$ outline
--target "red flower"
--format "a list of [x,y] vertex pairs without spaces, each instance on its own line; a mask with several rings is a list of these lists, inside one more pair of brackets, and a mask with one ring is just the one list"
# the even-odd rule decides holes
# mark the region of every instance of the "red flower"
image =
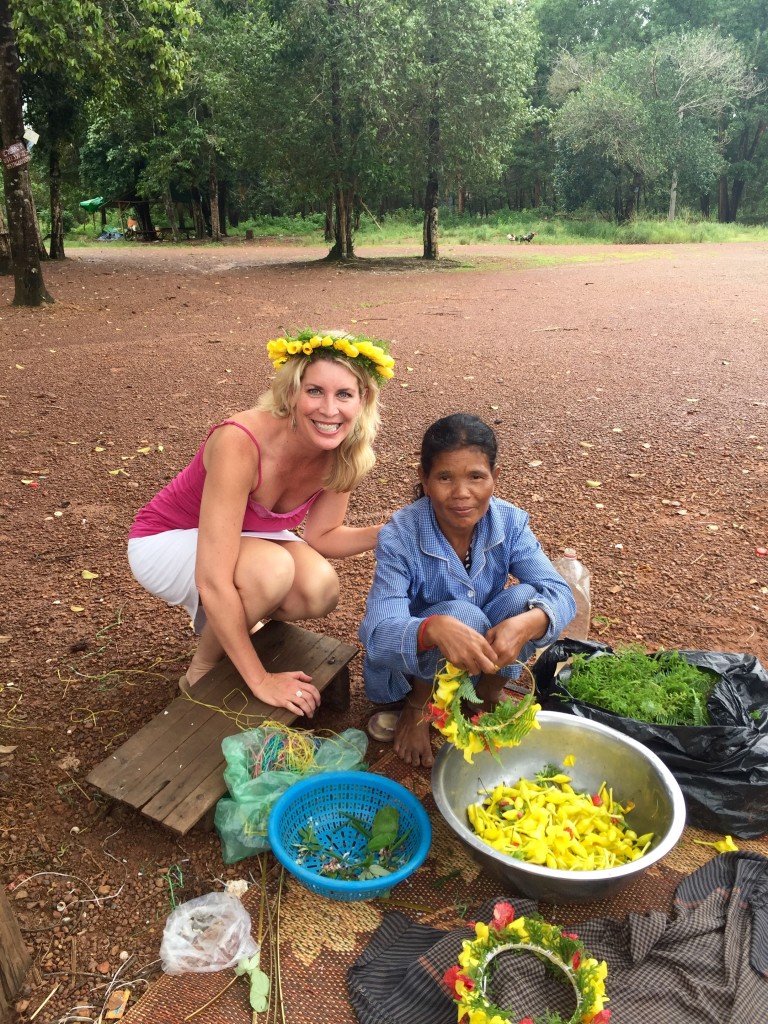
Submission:
[[577,941],[579,938],[578,934],[569,932],[563,931],[561,936]]
[[578,949],[574,954],[572,958],[572,966],[574,970],[578,970],[580,964],[581,958],[581,954]]
[[499,932],[515,919],[515,911],[513,906],[508,902],[504,901],[496,904],[494,908],[492,920],[489,925]]
[[466,990],[471,991],[474,987],[474,982],[462,973],[461,967],[457,964],[448,969],[444,974],[443,980],[450,990],[452,994],[456,994],[456,989],[457,981],[461,980]]
[[483,713],[482,712],[478,712],[469,719],[471,723],[476,725],[479,723]]
[[591,798],[593,805],[597,807],[602,806],[603,802],[602,797],[598,794],[594,794]]
[[533,1020],[529,1017],[526,1017],[519,1022],[519,1024],[534,1024]]
[[456,984],[456,979],[461,972],[461,967],[457,964],[450,968],[444,973],[443,980],[453,994],[455,991]]
[[445,727],[448,721],[449,715],[447,710],[442,708],[435,704],[431,704],[427,705],[432,719],[440,730]]
[[592,1019],[591,1024],[608,1024],[611,1016],[611,1009],[604,1008],[596,1015]]

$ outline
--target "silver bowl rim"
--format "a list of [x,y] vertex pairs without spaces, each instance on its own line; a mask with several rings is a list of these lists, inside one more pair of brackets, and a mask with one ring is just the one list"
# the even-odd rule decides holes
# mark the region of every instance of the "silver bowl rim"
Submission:
[[[577,723],[579,728],[616,738],[640,754],[654,766],[670,794],[672,806],[672,825],[661,841],[638,860],[612,868],[577,871],[551,868],[512,858],[506,858],[471,832],[468,824],[464,832],[458,833],[466,843],[501,866],[506,866],[538,878],[576,883],[587,882],[610,881],[633,875],[651,866],[669,853],[678,842],[685,826],[686,818],[685,800],[679,784],[672,773],[656,754],[643,744],[619,731],[601,723],[563,712],[541,711],[535,716],[542,726],[549,722]],[[444,766],[451,756],[464,756],[454,745],[446,742],[439,751],[432,770],[432,788],[434,799],[446,823],[451,825],[451,817],[459,820],[455,810],[448,805],[440,788],[435,787],[434,780],[442,774]]]

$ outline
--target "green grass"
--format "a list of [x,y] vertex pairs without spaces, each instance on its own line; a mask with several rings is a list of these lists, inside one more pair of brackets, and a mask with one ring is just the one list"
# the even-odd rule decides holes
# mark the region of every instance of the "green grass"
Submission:
[[[714,221],[698,220],[685,211],[672,223],[661,217],[637,219],[622,226],[599,218],[585,219],[527,211],[517,214],[503,210],[483,218],[446,209],[440,211],[439,240],[441,245],[509,244],[507,234],[521,235],[533,231],[537,234],[531,246],[511,244],[512,249],[529,252],[539,245],[615,244],[619,245],[720,243],[750,241],[768,242],[768,225],[720,224]],[[255,238],[266,238],[298,244],[325,246],[323,236],[324,216],[317,213],[307,216],[255,217],[227,229],[229,238],[244,238],[246,230],[252,230]],[[375,220],[368,214],[364,214],[354,240],[360,247],[403,245],[422,247],[422,217],[418,210],[402,210]],[[102,231],[101,226],[87,223],[66,234],[66,246],[91,245]],[[119,230],[119,224],[109,224],[110,228]],[[134,244],[111,241],[111,245]]]

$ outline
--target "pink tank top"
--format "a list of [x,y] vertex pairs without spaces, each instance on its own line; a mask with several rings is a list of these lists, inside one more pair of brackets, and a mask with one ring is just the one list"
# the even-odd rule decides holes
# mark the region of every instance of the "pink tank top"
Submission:
[[[235,421],[225,421],[210,428],[205,440],[190,463],[147,504],[136,515],[129,533],[129,539],[154,535],[171,530],[198,528],[201,503],[206,472],[203,462],[203,453],[207,442],[214,430],[223,425],[233,425],[244,431],[255,445],[259,454],[257,490],[261,482],[261,454],[259,445],[253,434],[243,425]],[[323,491],[319,489],[297,508],[287,513],[278,513],[268,509],[249,497],[244,516],[242,530],[248,532],[278,532],[285,529],[294,529],[303,521],[312,505]]]

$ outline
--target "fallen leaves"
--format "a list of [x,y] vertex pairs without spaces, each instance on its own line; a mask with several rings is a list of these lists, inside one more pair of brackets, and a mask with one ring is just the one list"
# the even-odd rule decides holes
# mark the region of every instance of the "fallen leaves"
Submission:
[[599,488],[603,486],[602,481],[596,480],[592,480],[588,479],[586,482],[586,486],[592,488]]
[[89,570],[83,570],[81,575],[84,580],[90,580],[97,579],[100,575]]

